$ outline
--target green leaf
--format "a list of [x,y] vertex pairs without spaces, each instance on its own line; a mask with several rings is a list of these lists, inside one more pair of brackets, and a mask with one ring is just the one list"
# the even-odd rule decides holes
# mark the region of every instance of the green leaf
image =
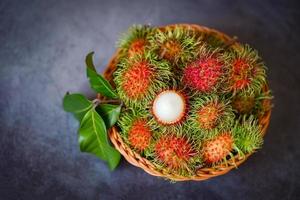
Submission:
[[66,94],[63,99],[63,107],[66,112],[72,112],[76,118],[80,121],[81,121],[86,112],[92,108],[92,102],[87,99],[84,95],[77,93],[72,94],[66,93]]
[[86,57],[87,75],[88,79],[89,77],[90,84],[92,89],[101,94],[104,96],[112,98],[118,98],[118,96],[110,84],[104,77],[97,73],[95,67],[93,63],[93,56],[94,52],[90,52]]
[[115,169],[119,162],[121,157],[119,152],[111,146],[108,139],[107,134],[105,123],[99,114],[94,109],[90,109],[85,115],[81,122],[79,132],[79,138],[80,150],[83,152],[87,152],[95,155],[101,159],[107,162],[111,170]]
[[121,113],[121,105],[104,104],[100,104],[97,108],[96,106],[96,110],[100,115],[103,119],[105,123],[107,128],[109,128],[113,126],[117,121],[119,117],[120,111]]

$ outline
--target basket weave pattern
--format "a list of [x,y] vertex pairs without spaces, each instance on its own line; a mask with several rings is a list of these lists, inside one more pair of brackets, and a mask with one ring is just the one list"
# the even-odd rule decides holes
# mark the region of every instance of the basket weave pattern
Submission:
[[[176,181],[187,181],[189,180],[200,181],[204,180],[227,173],[232,169],[235,168],[246,160],[252,153],[246,155],[242,157],[238,155],[228,160],[227,164],[222,164],[212,167],[199,168],[194,176],[187,177],[165,170],[159,170],[147,159],[142,157],[137,153],[130,148],[123,140],[119,134],[117,129],[118,128],[114,127],[109,130],[109,136],[111,141],[114,145],[117,150],[122,154],[127,161],[133,165],[143,169],[143,170],[152,175],[169,179]],[[225,42],[229,46],[234,46],[238,47],[239,43],[225,34],[210,28],[205,27],[197,25],[185,24],[179,24],[187,29],[191,29],[197,31],[202,32],[213,35],[218,38]],[[118,52],[117,52],[110,61],[104,73],[104,77],[114,86],[113,79],[113,73],[116,69],[116,67],[118,60]],[[270,109],[258,120],[262,128],[262,133],[265,134],[267,130],[270,119],[271,111]],[[265,100],[264,105],[270,105],[270,100]],[[173,27],[175,25],[170,25],[166,27]],[[161,27],[163,30],[165,27]]]

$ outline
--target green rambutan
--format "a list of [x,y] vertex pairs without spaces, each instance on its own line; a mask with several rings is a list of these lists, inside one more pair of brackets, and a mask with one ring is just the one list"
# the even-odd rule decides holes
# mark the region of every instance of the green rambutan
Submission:
[[187,168],[188,164],[188,163],[192,157],[196,154],[194,149],[193,149],[192,145],[188,140],[187,138],[181,136],[181,137],[176,136],[172,134],[168,134],[163,136],[159,138],[155,145],[155,154],[158,161],[161,162],[170,168],[174,169],[178,169]]
[[250,153],[262,147],[263,141],[263,136],[261,128],[258,124],[258,123],[254,116],[249,116],[251,117],[247,118],[244,116],[241,123],[237,122],[236,123],[232,131],[233,133],[234,138],[234,142],[237,148],[245,154]]
[[149,148],[152,138],[154,130],[158,128],[157,127],[147,119],[146,115],[147,111],[145,110],[139,110],[131,109],[127,111],[123,111],[120,116],[120,118],[118,122],[118,126],[122,129],[121,135],[124,140],[128,144],[140,152],[141,152]]
[[220,131],[225,130],[231,126],[235,118],[234,114],[230,105],[230,101],[216,95],[212,95],[208,96],[200,96],[196,97],[191,100],[191,111],[188,120],[188,125],[192,131],[199,132],[206,135],[210,134],[210,130],[214,129],[218,129]]
[[160,91],[165,88],[168,88],[168,83],[172,76],[169,63],[164,61],[158,61],[156,56],[149,51],[145,51],[143,55],[138,55],[129,60],[124,59],[119,63],[118,68],[114,73],[114,81],[116,84],[116,88],[118,93],[120,97],[124,102],[127,106],[135,106],[139,107],[148,106],[153,99],[156,93]]
[[205,44],[199,48],[198,54],[196,58],[193,62],[187,63],[184,69],[183,68],[183,73],[182,82],[186,84],[190,89],[200,92],[205,93],[211,93],[216,91],[221,88],[222,85],[227,77],[227,73],[228,71],[227,67],[223,62],[217,49],[211,51]]
[[152,34],[154,29],[151,27],[147,25],[135,25],[131,27],[130,27],[128,31],[123,35],[118,43],[118,45],[121,51],[120,54],[127,54],[127,57],[130,58],[143,53],[149,43],[148,40],[151,35]]
[[188,30],[184,28],[179,26],[173,27],[168,27],[164,29],[156,29],[155,33],[150,37],[150,48],[159,54],[160,58],[166,59],[167,60],[174,64],[181,64],[187,61],[193,57],[196,52],[196,50],[200,43],[198,37],[195,37],[195,32],[191,30]]
[[233,143],[234,141],[230,133],[225,132],[211,139],[204,141],[202,147],[201,154],[202,152],[203,159],[207,164],[211,164],[218,163],[226,159],[226,156],[230,154],[233,149]]
[[243,92],[251,93],[260,91],[266,83],[266,76],[265,72],[266,68],[263,63],[261,59],[258,55],[257,51],[251,48],[247,45],[236,47],[237,48],[232,48],[225,52],[223,56],[226,64],[230,67],[229,80],[229,89],[234,93],[242,91]]

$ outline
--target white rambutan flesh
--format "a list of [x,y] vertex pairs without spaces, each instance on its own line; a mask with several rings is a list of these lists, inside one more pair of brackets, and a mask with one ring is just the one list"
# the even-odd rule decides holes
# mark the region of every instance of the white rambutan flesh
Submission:
[[178,122],[184,117],[186,109],[186,104],[184,96],[178,92],[173,90],[166,90],[157,95],[154,101],[152,106],[152,110],[153,114],[157,120],[158,121],[163,124],[174,124]]

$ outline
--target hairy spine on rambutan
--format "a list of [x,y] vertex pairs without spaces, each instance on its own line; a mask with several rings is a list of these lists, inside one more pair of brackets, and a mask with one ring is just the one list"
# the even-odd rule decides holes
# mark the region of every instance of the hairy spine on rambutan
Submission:
[[160,125],[167,126],[172,125],[179,124],[185,120],[188,110],[188,99],[186,95],[181,91],[174,89],[170,90],[164,90],[157,94],[152,103],[151,108],[151,112],[155,119]]
[[141,53],[145,50],[147,43],[148,42],[144,39],[137,39],[131,43],[128,49],[128,57],[131,58],[138,54],[143,54]]
[[150,82],[153,77],[155,72],[147,61],[142,61],[135,63],[124,72],[123,77],[124,81],[122,83],[121,87],[130,99],[138,99],[142,97],[148,91],[150,84]]
[[127,106],[133,106],[142,107],[149,106],[149,104],[153,99],[156,93],[163,89],[168,87],[168,83],[171,78],[172,74],[169,63],[165,61],[159,61],[156,55],[153,54],[153,52],[146,51],[141,55],[136,56],[128,60],[129,59],[122,59],[118,65],[118,69],[114,73],[114,81],[116,84],[116,88],[118,93],[120,97],[124,102]]
[[162,29],[156,29],[156,30],[149,40],[150,42],[150,49],[151,49],[159,54],[161,58],[165,59],[175,64],[181,64],[189,60],[196,54],[196,50],[200,43],[200,38],[196,37],[196,35],[194,31],[183,28],[178,26],[169,27]]
[[235,111],[240,114],[248,114],[252,112],[255,106],[255,95],[248,96],[240,95],[236,95],[238,96],[234,96],[232,102],[232,106]]
[[203,45],[199,50],[196,59],[192,62],[186,64],[183,70],[183,74],[182,81],[193,90],[204,93],[210,93],[215,91],[220,88],[221,84],[227,79],[227,74],[228,70],[226,66],[225,66],[221,57],[218,49],[213,51],[209,50],[207,46]]
[[230,101],[220,97],[216,95],[205,96],[207,97],[200,96],[196,97],[191,100],[191,109],[187,124],[193,132],[200,132],[204,136],[209,134],[210,130],[217,129],[221,131],[227,129],[231,126],[233,122],[235,117],[232,109],[230,105]]
[[262,130],[258,123],[258,122],[253,115],[249,116],[247,119],[245,115],[241,120],[241,122],[237,121],[232,131],[233,132],[234,140],[236,146],[238,150],[246,154],[251,153],[258,149],[262,147],[263,141],[263,135]]
[[228,50],[224,53],[223,57],[225,61],[226,65],[228,65],[230,70],[229,75],[229,80],[228,87],[233,93],[242,92],[246,92],[250,94],[259,91],[266,83],[266,76],[265,72],[266,68],[258,54],[256,50],[254,50],[247,45],[238,47],[232,48]]
[[254,115],[260,117],[262,117],[265,113],[267,111],[271,109],[271,106],[270,99],[272,99],[271,91],[262,89],[259,92],[253,93],[248,94],[247,92],[240,92],[233,96],[232,99],[232,106],[237,115]]
[[185,137],[180,137],[170,134],[168,135],[163,136],[156,142],[155,147],[155,154],[157,158],[158,161],[161,162],[170,168],[175,169],[186,168],[187,165],[189,161],[195,154],[195,152],[192,146],[189,142]]
[[234,141],[230,133],[223,133],[211,139],[204,142],[202,148],[202,153],[203,159],[207,164],[211,164],[220,162],[225,159],[226,159],[226,156],[230,154],[230,153],[233,149],[233,141]]
[[152,27],[145,25],[137,25],[130,27],[128,31],[122,37],[118,43],[118,45],[120,49],[120,54],[124,54],[129,58],[142,54],[148,45],[148,41],[149,37],[153,34],[154,29]]
[[152,123],[148,120],[146,116],[148,111],[143,109],[130,109],[130,107],[127,111],[123,111],[121,114],[117,123],[121,130],[121,136],[128,145],[129,145],[140,152],[144,151],[144,150],[148,149],[152,139],[153,131],[154,130],[158,128],[156,124]]
[[128,133],[128,139],[130,143],[134,148],[139,150],[142,151],[146,149],[150,144],[151,136],[151,131],[148,125],[147,126],[147,121],[144,119],[136,119],[132,124],[130,129]]

